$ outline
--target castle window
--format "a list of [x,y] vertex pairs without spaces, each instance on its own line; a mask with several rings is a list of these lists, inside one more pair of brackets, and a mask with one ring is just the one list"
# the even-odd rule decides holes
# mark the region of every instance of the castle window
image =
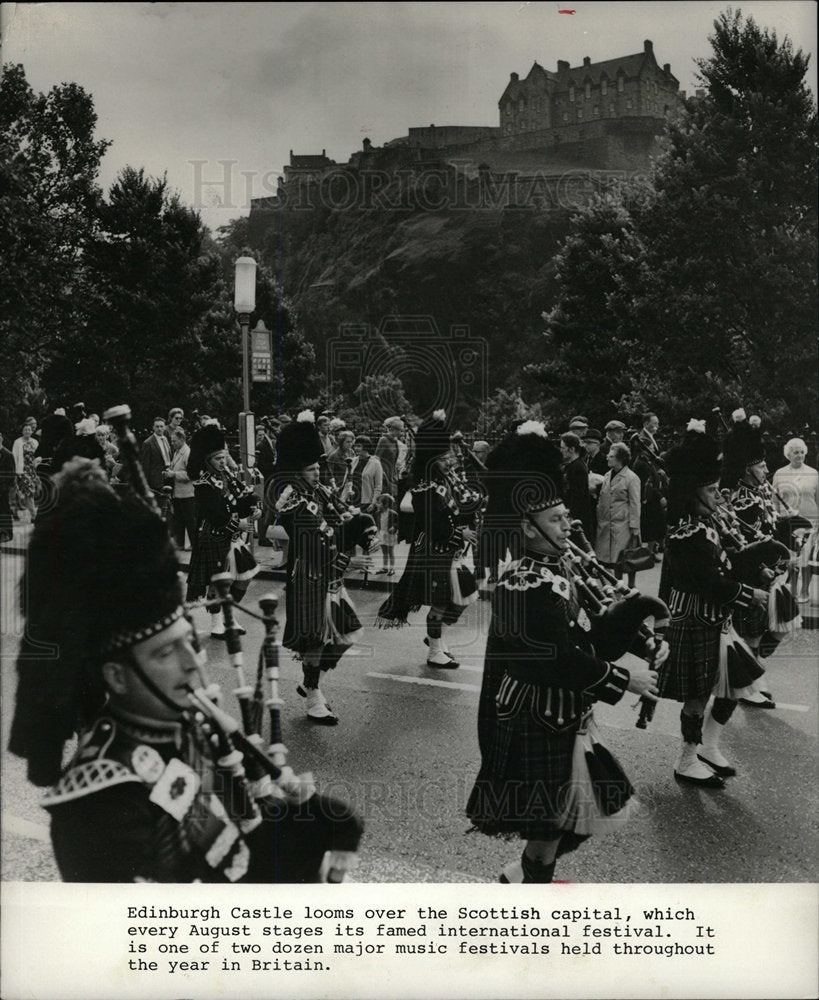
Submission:
[[588,82],[586,82],[585,87],[585,98],[587,101],[590,100],[591,94],[591,84]]
[[562,118],[564,122],[568,122],[569,120],[569,116],[568,112],[563,112]]
[[593,109],[593,112],[594,116],[599,116],[600,112],[600,108],[599,105],[595,105]]
[[615,114],[615,107],[614,103],[610,103],[609,106],[609,114],[612,116],[616,115]]
[[658,91],[658,87],[656,82],[654,82],[653,87],[654,96],[655,95],[657,95]]
[[578,109],[577,112],[577,119],[582,121],[583,117],[583,113],[582,109]]
[[624,88],[624,79],[622,75],[619,75],[617,79],[617,88],[618,92],[623,92]]
[[632,109],[632,100],[627,98],[626,103],[626,108],[628,109]]
[[605,78],[601,80],[601,92],[602,96],[607,96],[607,81]]
[[575,99],[575,92],[573,87],[570,87],[569,92],[569,101],[570,103],[574,103]]

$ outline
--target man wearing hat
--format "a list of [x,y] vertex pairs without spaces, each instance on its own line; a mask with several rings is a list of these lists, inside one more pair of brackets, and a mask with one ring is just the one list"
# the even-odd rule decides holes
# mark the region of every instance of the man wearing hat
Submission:
[[460,665],[448,649],[443,628],[455,624],[467,606],[479,598],[472,560],[472,549],[477,541],[476,519],[483,505],[483,491],[456,478],[451,471],[456,461],[444,410],[437,410],[421,424],[415,436],[415,455],[412,470],[411,498],[415,517],[412,540],[404,572],[389,597],[379,608],[377,623],[382,627],[399,627],[408,624],[408,614],[429,606],[426,624],[427,666],[452,670]]
[[370,538],[346,539],[344,523],[332,504],[329,491],[320,485],[320,463],[324,454],[313,411],[300,412],[296,421],[283,427],[278,442],[278,487],[280,494],[276,504],[278,522],[287,533],[289,540],[286,570],[286,621],[282,643],[302,661],[303,683],[298,692],[306,698],[308,720],[319,725],[334,726],[339,722],[319,686],[322,672],[335,668],[343,654],[353,643],[361,625],[354,606],[343,584],[343,575],[350,558],[347,549],[357,541],[368,546]]
[[[255,521],[260,515],[256,494],[228,469],[225,434],[217,424],[207,424],[196,431],[192,438],[187,466],[188,478],[193,481],[199,522],[196,538],[192,540],[192,551],[188,576],[187,599],[192,602],[208,594],[213,596],[210,584],[213,575],[228,572],[232,577],[231,594],[236,602],[242,599],[252,578],[258,573],[258,566],[248,542]],[[211,636],[223,638],[226,630],[220,613],[211,614]]]
[[[712,519],[721,502],[719,491],[720,461],[718,444],[705,433],[705,421],[691,420],[683,442],[665,456],[669,477],[668,512],[669,531],[666,538],[664,567],[672,619],[666,634],[671,651],[660,676],[660,695],[683,703],[680,718],[683,746],[674,771],[677,781],[709,788],[724,788],[724,779],[737,773],[719,749],[722,733],[735,708],[737,693],[746,689],[765,672],[731,626],[732,613],[768,603],[765,591],[740,582],[722,545],[721,539]],[[715,697],[707,719],[703,715],[712,693]]]
[[621,421],[617,419],[612,419],[605,426],[605,438],[602,445],[602,449],[606,455],[609,449],[612,444],[623,442],[626,430],[626,425]]
[[[787,544],[794,542],[779,529],[784,526],[787,515],[782,516],[776,509],[767,481],[768,470],[760,427],[745,418],[745,410],[739,409],[732,414],[733,424],[723,443],[723,461],[722,480],[731,490],[731,504],[746,542],[775,538]],[[757,654],[764,657],[772,653],[787,633],[802,626],[798,606],[787,580],[776,580],[774,594],[769,596],[768,607],[747,609],[736,617],[737,631]],[[744,704],[764,708],[774,708],[775,704],[769,691],[753,690],[741,699]],[[771,588],[772,580],[766,579],[760,586]]]
[[[178,559],[164,522],[137,495],[116,493],[90,460],[77,460],[57,477],[56,505],[36,525],[29,545],[22,594],[27,625],[18,657],[18,683],[9,749],[27,760],[29,778],[35,785],[51,786],[42,803],[51,816],[50,835],[62,880],[74,882],[314,882],[325,851],[355,851],[362,826],[346,806],[316,794],[303,778],[279,787],[279,798],[231,773],[192,706],[191,693],[209,688],[205,660],[183,606]],[[62,770],[63,745],[77,733],[77,747],[71,764]]]
[[275,518],[275,512],[273,492],[273,484],[276,468],[276,453],[277,437],[281,424],[275,417],[267,416],[261,420],[256,448],[256,464],[263,478],[263,513],[258,526],[258,541],[261,546],[269,547],[273,544],[267,537],[267,529]]
[[[483,524],[498,558],[512,556],[495,589],[479,707],[478,734],[482,764],[466,810],[476,828],[487,835],[517,835],[526,842],[519,864],[505,870],[500,882],[551,883],[557,858],[579,846],[593,831],[621,827],[629,812],[633,788],[613,757],[601,747],[592,719],[592,704],[598,700],[614,705],[628,690],[655,701],[657,673],[645,663],[626,670],[596,655],[590,635],[588,617],[580,606],[574,572],[567,558],[571,519],[563,498],[562,458],[539,422],[527,421],[510,434],[489,456],[487,478],[489,498]],[[667,655],[667,647],[659,643],[655,653],[657,664]]]
[[573,416],[569,423],[569,431],[577,435],[582,440],[589,426],[589,422],[585,416]]
[[608,466],[606,460],[606,453],[602,450],[603,434],[599,429],[590,427],[584,433],[582,438],[586,454],[586,459],[589,472],[603,477],[608,471]]

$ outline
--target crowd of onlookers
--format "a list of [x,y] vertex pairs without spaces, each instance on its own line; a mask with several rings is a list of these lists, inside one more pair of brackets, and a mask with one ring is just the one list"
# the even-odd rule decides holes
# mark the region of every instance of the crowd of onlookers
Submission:
[[[579,519],[601,562],[618,571],[632,573],[653,563],[665,533],[666,477],[661,456],[674,441],[661,441],[658,415],[647,412],[636,429],[614,417],[598,430],[582,416],[572,417],[564,431],[554,435],[563,455],[567,495],[565,501],[574,516]],[[321,482],[334,488],[343,501],[371,512],[378,522],[383,560],[382,573],[394,572],[394,544],[410,538],[412,514],[407,491],[412,461],[414,431],[420,421],[410,416],[391,416],[365,434],[349,428],[343,420],[330,414],[319,414],[315,421],[324,450]],[[15,517],[21,524],[34,520],[44,481],[74,455],[97,459],[115,483],[122,466],[118,446],[110,427],[78,402],[68,414],[59,408],[39,421],[32,415],[25,419],[9,450],[0,434],[0,541],[11,539]],[[200,427],[218,420],[194,410],[188,419],[183,408],[173,407],[166,417],[155,416],[149,433],[140,434],[140,460],[149,485],[180,549],[190,547],[197,527],[194,487],[187,472],[191,435]],[[274,545],[277,445],[280,429],[294,418],[284,412],[257,420],[253,477],[264,502],[257,538],[261,546]],[[785,463],[769,458],[774,484],[788,503],[815,522],[819,516],[819,473],[806,463],[808,448],[803,439],[791,438],[784,448]],[[492,443],[456,430],[452,435],[452,448],[464,477],[480,482]]]

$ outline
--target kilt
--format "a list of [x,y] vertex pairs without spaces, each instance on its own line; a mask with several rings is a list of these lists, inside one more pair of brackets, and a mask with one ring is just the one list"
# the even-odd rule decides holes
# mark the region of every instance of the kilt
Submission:
[[715,686],[719,670],[721,624],[706,624],[690,619],[682,619],[677,621],[672,621],[666,632],[665,636],[670,648],[669,656],[659,670],[658,686],[660,697],[683,702],[687,700],[709,697]]
[[322,648],[331,638],[331,630],[327,610],[327,600],[329,585],[328,571],[320,572],[309,568],[306,561],[294,557],[291,546],[289,557],[285,598],[286,618],[282,644],[295,653],[300,654]]
[[548,731],[525,710],[521,710],[514,718],[496,721],[479,773],[467,804],[467,815],[478,830],[489,835],[518,835],[525,839],[553,839],[565,831],[558,821],[567,806],[570,789],[576,728],[558,733]]
[[231,544],[231,534],[214,534],[207,522],[203,522],[194,540],[188,575],[186,600],[193,601],[205,596],[212,576],[225,571]]

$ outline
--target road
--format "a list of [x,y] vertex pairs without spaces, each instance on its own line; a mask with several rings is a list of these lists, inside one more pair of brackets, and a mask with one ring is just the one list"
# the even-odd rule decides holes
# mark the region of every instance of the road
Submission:
[[[336,728],[317,727],[306,720],[303,701],[295,694],[301,668],[283,650],[284,735],[295,770],[311,770],[323,790],[351,801],[365,818],[366,830],[356,882],[494,882],[502,866],[519,855],[519,845],[469,833],[463,808],[478,766],[476,715],[489,602],[479,601],[452,632],[450,644],[463,665],[456,671],[437,671],[426,667],[422,614],[415,627],[382,631],[371,627],[383,593],[362,589],[353,593],[366,629],[361,640],[322,685],[341,722]],[[816,754],[817,746],[817,658],[819,631],[803,632],[770,660],[769,681],[779,706],[775,712],[739,707],[726,732],[724,750],[740,772],[721,793],[681,787],[672,778],[679,737],[677,704],[662,702],[648,731],[636,730],[635,697],[627,694],[618,706],[600,705],[595,714],[606,743],[623,764],[642,800],[642,811],[620,833],[595,839],[559,863],[558,878],[576,882],[783,882],[816,880],[817,826]],[[15,680],[14,661],[19,624],[14,608],[6,603],[3,620],[2,727],[2,875],[4,879],[48,881],[58,879],[48,843],[47,814],[38,806],[38,791],[26,782],[23,764],[6,751]],[[211,672],[226,693],[236,685],[223,642],[206,640]],[[248,672],[254,670],[263,632],[260,623],[241,615],[248,632],[243,641]],[[4,600],[11,601],[22,565],[21,556],[3,555]],[[282,592],[279,584],[257,579],[249,590],[247,603],[253,607],[265,591]],[[656,592],[658,570],[642,574],[637,582],[646,593]],[[197,611],[197,622],[205,629],[205,613]],[[236,708],[231,694],[226,707]]]

